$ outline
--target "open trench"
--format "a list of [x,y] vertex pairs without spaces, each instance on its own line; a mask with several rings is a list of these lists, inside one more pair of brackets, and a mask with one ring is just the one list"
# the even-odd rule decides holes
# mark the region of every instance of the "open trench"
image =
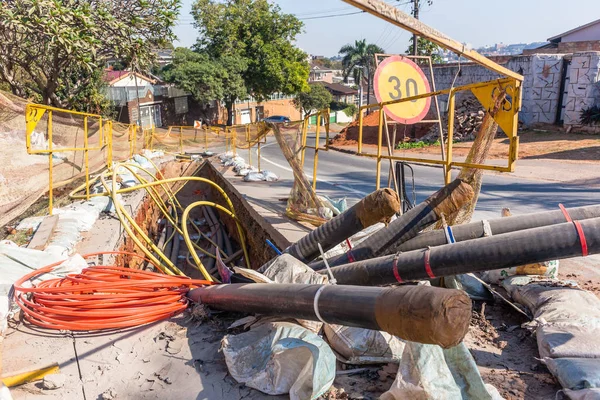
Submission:
[[[228,180],[208,161],[202,163],[171,161],[161,166],[161,174],[165,178],[192,176],[204,178],[216,183],[226,194],[233,205],[234,212],[241,225],[248,253],[248,262],[244,259],[240,237],[235,220],[229,215],[216,207],[203,206],[192,209],[186,221],[190,239],[209,254],[216,255],[215,244],[220,248],[222,259],[230,266],[258,268],[276,255],[275,251],[266,244],[267,239],[281,249],[286,248],[290,242],[258,214]],[[164,216],[158,205],[147,193],[141,204],[133,215],[134,220],[141,229],[185,275],[197,279],[202,279],[202,275],[196,266],[182,235],[175,231],[172,225]],[[176,198],[183,210],[196,201],[212,202],[228,209],[227,202],[218,189],[204,182],[194,181],[185,181],[171,184],[171,190],[176,193]],[[119,265],[125,265],[138,269],[147,267],[143,259],[120,254],[117,259]],[[143,255],[142,251],[126,234],[119,245],[119,250]],[[213,276],[218,277],[214,258],[197,249],[197,254]],[[169,210],[174,219],[176,212],[165,191],[159,188],[158,192],[166,204],[170,204]],[[177,217],[181,227],[182,213],[179,209]],[[135,234],[141,240],[141,235]]]

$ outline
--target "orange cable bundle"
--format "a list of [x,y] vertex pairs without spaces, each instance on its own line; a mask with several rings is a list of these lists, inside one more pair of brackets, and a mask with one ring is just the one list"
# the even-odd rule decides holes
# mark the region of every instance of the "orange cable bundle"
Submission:
[[[63,278],[47,280],[32,288],[22,287],[23,283],[43,274],[51,273],[62,261],[34,271],[18,280],[14,285],[16,302],[22,309],[26,320],[33,324],[44,328],[66,330],[82,331],[133,327],[169,318],[185,310],[188,304],[185,294],[192,288],[213,284],[204,280],[193,280],[186,277],[165,275],[156,273],[113,266],[97,266],[85,268],[80,274],[71,274]],[[83,255],[84,259],[101,254],[123,254],[140,257],[136,254],[123,252],[105,252]]]

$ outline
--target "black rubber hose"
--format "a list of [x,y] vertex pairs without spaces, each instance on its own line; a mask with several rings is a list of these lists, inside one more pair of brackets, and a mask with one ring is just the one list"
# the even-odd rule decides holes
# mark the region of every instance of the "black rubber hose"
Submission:
[[[561,210],[557,210],[524,215],[520,215],[494,219],[487,221],[492,235],[499,235],[511,232],[562,223],[566,221],[565,216]],[[394,250],[404,252],[447,244],[447,240],[443,230],[436,230],[418,234],[417,236],[401,244]],[[480,221],[462,225],[453,226],[452,231],[455,241],[458,242],[479,238],[486,236],[484,225],[485,221]],[[583,207],[571,208],[567,210],[573,220],[582,220],[600,217],[600,205],[592,205]]]
[[[449,184],[409,211],[390,223],[387,227],[379,230],[348,252],[331,258],[327,260],[330,266],[344,265],[355,261],[364,260],[387,254],[388,249],[416,236],[421,230],[439,220],[442,214],[449,215],[461,208],[463,204],[470,202],[473,197],[473,191],[470,185],[458,179]],[[313,269],[320,270],[325,268],[324,262],[321,260],[308,265]]]
[[399,212],[400,206],[397,193],[388,188],[375,191],[364,198],[349,209],[312,231],[301,239],[284,250],[284,253],[288,253],[299,260],[305,263],[312,261],[320,255],[318,244],[319,242],[325,252],[331,249],[346,239],[368,227],[379,222],[388,222],[393,215]]
[[[208,207],[204,206],[202,209],[206,220],[210,229],[210,237],[214,243],[217,239],[215,238],[217,230],[212,220],[208,211],[207,212]],[[209,271],[213,270],[215,265],[216,260],[211,257],[205,257],[203,261],[205,268]],[[213,253],[215,247],[211,244],[208,250],[211,253]]]
[[[173,238],[173,242],[172,249],[170,255],[170,259],[172,263],[176,266],[178,265],[178,259],[180,248],[180,234],[176,231],[175,234]],[[174,219],[175,215],[174,214],[178,212],[174,210],[171,211],[171,215]]]
[[[481,238],[450,244],[371,259],[336,267],[331,270],[338,283],[354,285],[381,285],[483,271],[507,268],[528,264],[580,256],[584,255],[581,239],[573,222],[559,224],[507,233],[501,235]],[[600,217],[580,221],[589,255],[600,253]]]
[[471,316],[471,300],[463,291],[424,286],[408,285],[384,288],[336,285],[280,284],[253,284],[225,284],[194,289],[187,296],[196,302],[218,310],[272,315],[284,318],[296,318],[385,331],[408,341],[439,345],[445,348],[452,347],[461,342],[468,329]]

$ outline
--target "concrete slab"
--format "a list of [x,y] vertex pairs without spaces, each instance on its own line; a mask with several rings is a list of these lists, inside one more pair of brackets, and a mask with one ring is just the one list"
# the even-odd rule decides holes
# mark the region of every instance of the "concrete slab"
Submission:
[[291,242],[297,242],[315,227],[292,220],[286,216],[287,199],[290,194],[290,182],[244,182],[242,177],[236,176],[232,170],[228,169],[223,174],[235,187],[260,215]]

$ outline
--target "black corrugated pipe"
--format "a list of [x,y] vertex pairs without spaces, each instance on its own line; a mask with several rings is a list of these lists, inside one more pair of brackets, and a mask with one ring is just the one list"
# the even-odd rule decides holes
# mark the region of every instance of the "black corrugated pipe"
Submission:
[[[452,231],[455,241],[457,242],[479,238],[490,235],[498,235],[522,230],[551,225],[558,224],[566,221],[564,213],[560,210],[521,215],[495,219],[487,221],[480,221],[462,225],[452,226]],[[394,251],[400,251],[405,252],[423,248],[443,245],[448,243],[445,234],[443,230],[436,230],[418,234],[417,236],[401,244]],[[583,207],[571,208],[567,210],[573,220],[582,220],[600,217],[600,205],[594,205]],[[489,232],[487,232],[489,226]]]
[[[389,226],[378,231],[373,234],[351,250],[344,254],[328,259],[329,266],[343,265],[355,261],[368,259],[386,254],[388,249],[413,237],[424,228],[439,220],[442,215],[450,215],[472,200],[474,193],[470,185],[457,179],[435,193],[418,205],[389,224]],[[321,260],[308,265],[317,271],[325,268],[324,262]]]
[[[188,295],[192,300],[218,310],[273,315],[284,318],[297,318],[376,330],[382,330],[406,340],[415,342],[440,345],[445,348],[453,347],[462,341],[468,329],[471,316],[471,300],[463,291],[424,286],[406,286],[387,288],[333,285],[283,284],[225,284],[200,288],[191,291]],[[316,307],[320,318],[315,311]]]
[[318,244],[319,242],[325,252],[329,250],[353,235],[368,227],[380,222],[388,223],[393,215],[399,212],[400,205],[397,193],[388,188],[375,191],[368,195],[349,209],[312,231],[301,239],[284,250],[284,253],[288,253],[297,259],[305,263],[312,261],[320,255]]
[[[559,224],[508,233],[502,235],[481,238],[450,244],[371,259],[336,267],[331,270],[338,283],[356,285],[380,285],[475,272],[514,267],[522,265],[585,255],[581,239],[573,221]],[[579,221],[585,238],[584,243],[590,255],[600,253],[600,217]]]

